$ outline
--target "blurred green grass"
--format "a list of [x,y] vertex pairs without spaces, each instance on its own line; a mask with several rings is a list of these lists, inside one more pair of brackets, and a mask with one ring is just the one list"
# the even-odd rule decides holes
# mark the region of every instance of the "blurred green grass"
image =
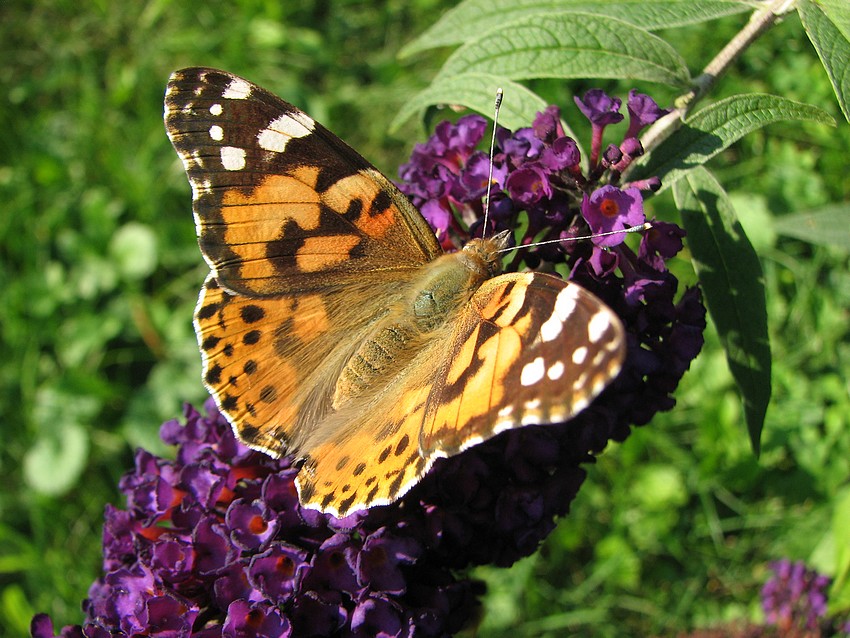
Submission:
[[[158,424],[180,415],[181,402],[204,400],[191,318],[197,291],[206,271],[194,239],[188,184],[161,125],[162,95],[170,71],[190,64],[217,66],[244,75],[307,110],[392,176],[422,133],[413,123],[395,139],[387,139],[386,127],[406,96],[426,83],[443,53],[401,64],[395,52],[451,4],[442,0],[347,2],[119,3],[16,2],[0,7],[0,96],[0,195],[4,205],[0,220],[0,332],[3,344],[0,389],[3,443],[0,453],[0,635],[24,635],[33,612],[49,612],[59,625],[81,620],[79,604],[100,568],[101,513],[106,503],[122,504],[116,488],[138,445],[160,451]],[[845,487],[850,460],[847,313],[850,285],[846,253],[782,238],[771,232],[770,216],[849,199],[846,151],[850,137],[846,123],[837,130],[787,124],[757,132],[712,163],[736,199],[746,228],[762,256],[768,287],[774,355],[774,401],[768,416],[762,459],[757,463],[749,451],[739,405],[714,336],[681,387],[678,407],[600,457],[569,515],[539,553],[509,570],[482,570],[491,591],[481,635],[669,635],[677,629],[753,614],[766,561],[783,555],[809,559],[828,571],[830,506]],[[745,55],[734,74],[721,84],[724,94],[765,89],[837,112],[828,83],[796,20],[791,18]],[[668,36],[696,69],[731,36],[743,17]],[[571,94],[598,85],[624,93],[630,88],[589,81],[542,86],[570,118]],[[671,218],[671,201],[652,202],[659,216]],[[686,281],[693,280],[685,260],[679,266]]]

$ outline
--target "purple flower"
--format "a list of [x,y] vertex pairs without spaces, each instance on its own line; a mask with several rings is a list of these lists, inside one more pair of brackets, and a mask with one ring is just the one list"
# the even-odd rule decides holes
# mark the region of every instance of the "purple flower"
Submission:
[[528,162],[536,160],[540,157],[545,147],[544,142],[539,139],[531,128],[523,128],[500,141],[500,147],[516,167],[522,167]]
[[767,624],[777,626],[782,630],[801,629],[816,630],[819,626],[819,620],[827,615],[827,600],[826,591],[831,579],[812,570],[808,570],[802,561],[792,562],[786,558],[769,564],[774,575],[762,588],[761,596]]
[[553,196],[553,190],[548,178],[547,172],[540,165],[528,163],[523,167],[512,172],[506,182],[506,189],[513,200],[523,206],[529,206],[537,203],[541,198]]
[[433,139],[439,143],[445,154],[455,153],[468,156],[469,152],[475,147],[482,138],[487,126],[487,120],[479,115],[466,115],[458,120],[455,125],[448,122],[442,122],[436,127]]
[[549,171],[554,172],[561,171],[567,169],[578,169],[580,161],[580,153],[577,144],[573,139],[566,137],[559,137],[554,140],[551,145],[545,148],[541,157],[541,164],[546,167]]
[[620,98],[612,98],[600,89],[591,89],[585,93],[584,98],[574,97],[574,101],[584,115],[591,121],[592,130],[590,162],[591,168],[596,167],[601,149],[603,132],[606,126],[618,123],[623,120],[623,115],[619,113],[621,102]]
[[443,201],[439,199],[428,199],[422,206],[420,210],[423,216],[432,228],[434,229],[438,239],[441,243],[446,239],[453,219],[451,211]]
[[[622,190],[610,185],[606,185],[596,190],[589,196],[585,195],[582,201],[581,208],[582,215],[593,233],[605,233],[643,224],[645,220],[642,198],[638,189],[632,187]],[[609,247],[621,244],[625,238],[625,234],[617,234],[592,239],[595,245]]]
[[659,119],[670,112],[668,109],[661,109],[653,99],[646,94],[637,93],[633,88],[629,93],[627,104],[627,109],[629,113],[630,119],[628,130],[625,136],[626,139],[637,137],[641,130]]
[[[47,614],[36,614],[31,621],[30,631],[32,638],[54,638],[56,635],[52,621]],[[62,638],[85,638],[81,626],[65,626],[58,635]]]
[[406,581],[399,566],[415,563],[416,559],[422,552],[422,548],[414,539],[392,536],[384,527],[367,537],[357,556],[355,571],[360,586],[367,586],[376,591],[397,594],[403,594],[406,587]]
[[664,262],[672,257],[682,250],[685,231],[676,225],[671,223],[656,220],[652,222],[652,226],[642,237],[639,250],[639,257],[644,261],[650,264],[657,270],[666,270]]
[[540,140],[548,144],[553,144],[556,139],[565,137],[565,135],[560,118],[560,109],[554,105],[549,105],[544,111],[538,112],[533,123],[532,128],[535,136]]
[[242,550],[254,551],[263,549],[274,537],[278,527],[275,514],[259,499],[249,503],[242,499],[237,499],[230,504],[225,515],[225,522],[230,534],[233,544]]
[[283,617],[275,606],[264,603],[253,603],[243,600],[235,600],[228,606],[226,619],[221,629],[221,637],[226,638],[285,638],[291,635],[291,627],[287,619]]
[[278,605],[282,605],[290,600],[300,583],[301,576],[310,568],[307,563],[308,555],[305,551],[281,542],[273,543],[266,551],[252,556],[248,570],[248,580],[264,597]]
[[581,111],[590,121],[592,125],[602,127],[619,122],[623,120],[623,115],[619,113],[622,101],[618,98],[612,98],[600,89],[591,89],[585,93],[584,98],[574,97],[574,101]]
[[387,599],[377,596],[370,596],[358,604],[354,611],[351,621],[351,627],[355,636],[366,638],[394,638],[404,635],[410,635],[405,631],[412,628],[405,627],[400,610]]

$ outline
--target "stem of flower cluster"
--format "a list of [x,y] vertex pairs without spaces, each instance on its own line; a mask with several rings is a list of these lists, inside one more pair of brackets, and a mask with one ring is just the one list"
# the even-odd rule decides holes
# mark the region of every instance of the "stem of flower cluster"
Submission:
[[641,138],[642,145],[647,152],[659,144],[680,126],[695,104],[712,90],[719,79],[750,45],[784,15],[795,8],[798,0],[773,0],[765,6],[754,12],[746,26],[725,46],[694,80],[691,89],[674,100],[674,107],[671,112],[653,124]]

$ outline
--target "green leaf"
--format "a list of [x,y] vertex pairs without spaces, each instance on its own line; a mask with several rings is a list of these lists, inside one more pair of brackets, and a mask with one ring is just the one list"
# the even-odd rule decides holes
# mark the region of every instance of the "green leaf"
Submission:
[[751,443],[756,454],[760,451],[760,437],[771,392],[771,361],[764,286],[761,265],[721,186],[707,170],[699,168],[677,182],[674,189],[674,196],[686,230],[695,268],[705,295],[707,306],[724,347],[730,369],[741,393]]
[[642,29],[620,20],[583,13],[560,12],[534,15],[515,23],[505,24],[460,47],[448,58],[438,76],[449,76],[465,73],[488,73],[516,80],[547,77],[562,78],[589,78],[637,79],[683,87],[689,82],[689,74],[685,63],[676,51],[663,40]]
[[156,269],[158,253],[155,234],[149,226],[136,222],[128,222],[119,228],[111,239],[109,248],[110,254],[119,271],[125,279],[132,280],[144,279]]
[[850,4],[845,0],[801,0],[798,7],[799,14],[808,36],[819,56],[829,77],[845,118],[850,122]]
[[64,494],[76,484],[84,469],[89,455],[89,438],[86,429],[78,424],[67,423],[60,434],[55,432],[43,434],[24,456],[23,465],[24,476],[28,484],[35,490],[43,494],[55,496]]
[[64,494],[76,484],[88,460],[90,443],[87,428],[102,405],[98,399],[78,389],[44,386],[37,391],[32,420],[37,429],[38,437],[35,443],[23,457],[23,474],[26,481],[36,492],[54,496]]
[[693,24],[749,10],[751,4],[737,0],[612,0],[603,2],[583,0],[467,0],[448,11],[432,26],[421,35],[403,48],[399,55],[405,57],[435,47],[459,45],[499,27],[513,24],[534,14],[550,15],[555,12],[581,12],[616,18],[648,30]]
[[813,211],[809,211],[783,216],[774,220],[774,228],[777,233],[806,241],[810,243],[824,245],[836,245],[850,251],[850,204],[838,204]]
[[659,176],[663,182],[662,190],[672,185],[689,171],[701,165],[747,134],[768,124],[784,120],[800,120],[835,125],[833,118],[819,107],[793,101],[782,97],[762,94],[743,94],[728,98],[707,107],[690,117],[683,125],[643,158],[624,178],[637,179],[653,176]]
[[0,608],[5,619],[22,631],[19,635],[25,635],[29,634],[30,622],[35,611],[24,589],[18,584],[13,582],[12,584],[4,586],[0,598]]
[[[397,130],[403,122],[420,111],[434,104],[447,104],[464,106],[492,118],[496,89],[501,86],[505,93],[500,112],[500,123],[510,129],[515,130],[524,126],[529,126],[536,113],[545,109],[547,105],[545,101],[522,85],[505,80],[497,76],[481,73],[470,73],[436,78],[429,87],[419,93],[406,103],[392,122],[390,130]],[[566,131],[567,135],[572,135],[571,131]]]
[[834,558],[835,570],[829,596],[830,615],[846,614],[850,607],[850,547],[846,541],[847,531],[850,527],[850,489],[843,487],[833,499],[834,505],[832,525],[832,534],[835,541],[836,554]]

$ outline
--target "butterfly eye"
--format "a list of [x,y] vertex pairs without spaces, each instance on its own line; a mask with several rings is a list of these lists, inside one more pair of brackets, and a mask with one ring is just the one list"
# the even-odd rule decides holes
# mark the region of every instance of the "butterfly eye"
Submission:
[[413,304],[414,310],[414,315],[417,317],[429,317],[439,310],[439,306],[431,291],[422,291],[417,297]]

